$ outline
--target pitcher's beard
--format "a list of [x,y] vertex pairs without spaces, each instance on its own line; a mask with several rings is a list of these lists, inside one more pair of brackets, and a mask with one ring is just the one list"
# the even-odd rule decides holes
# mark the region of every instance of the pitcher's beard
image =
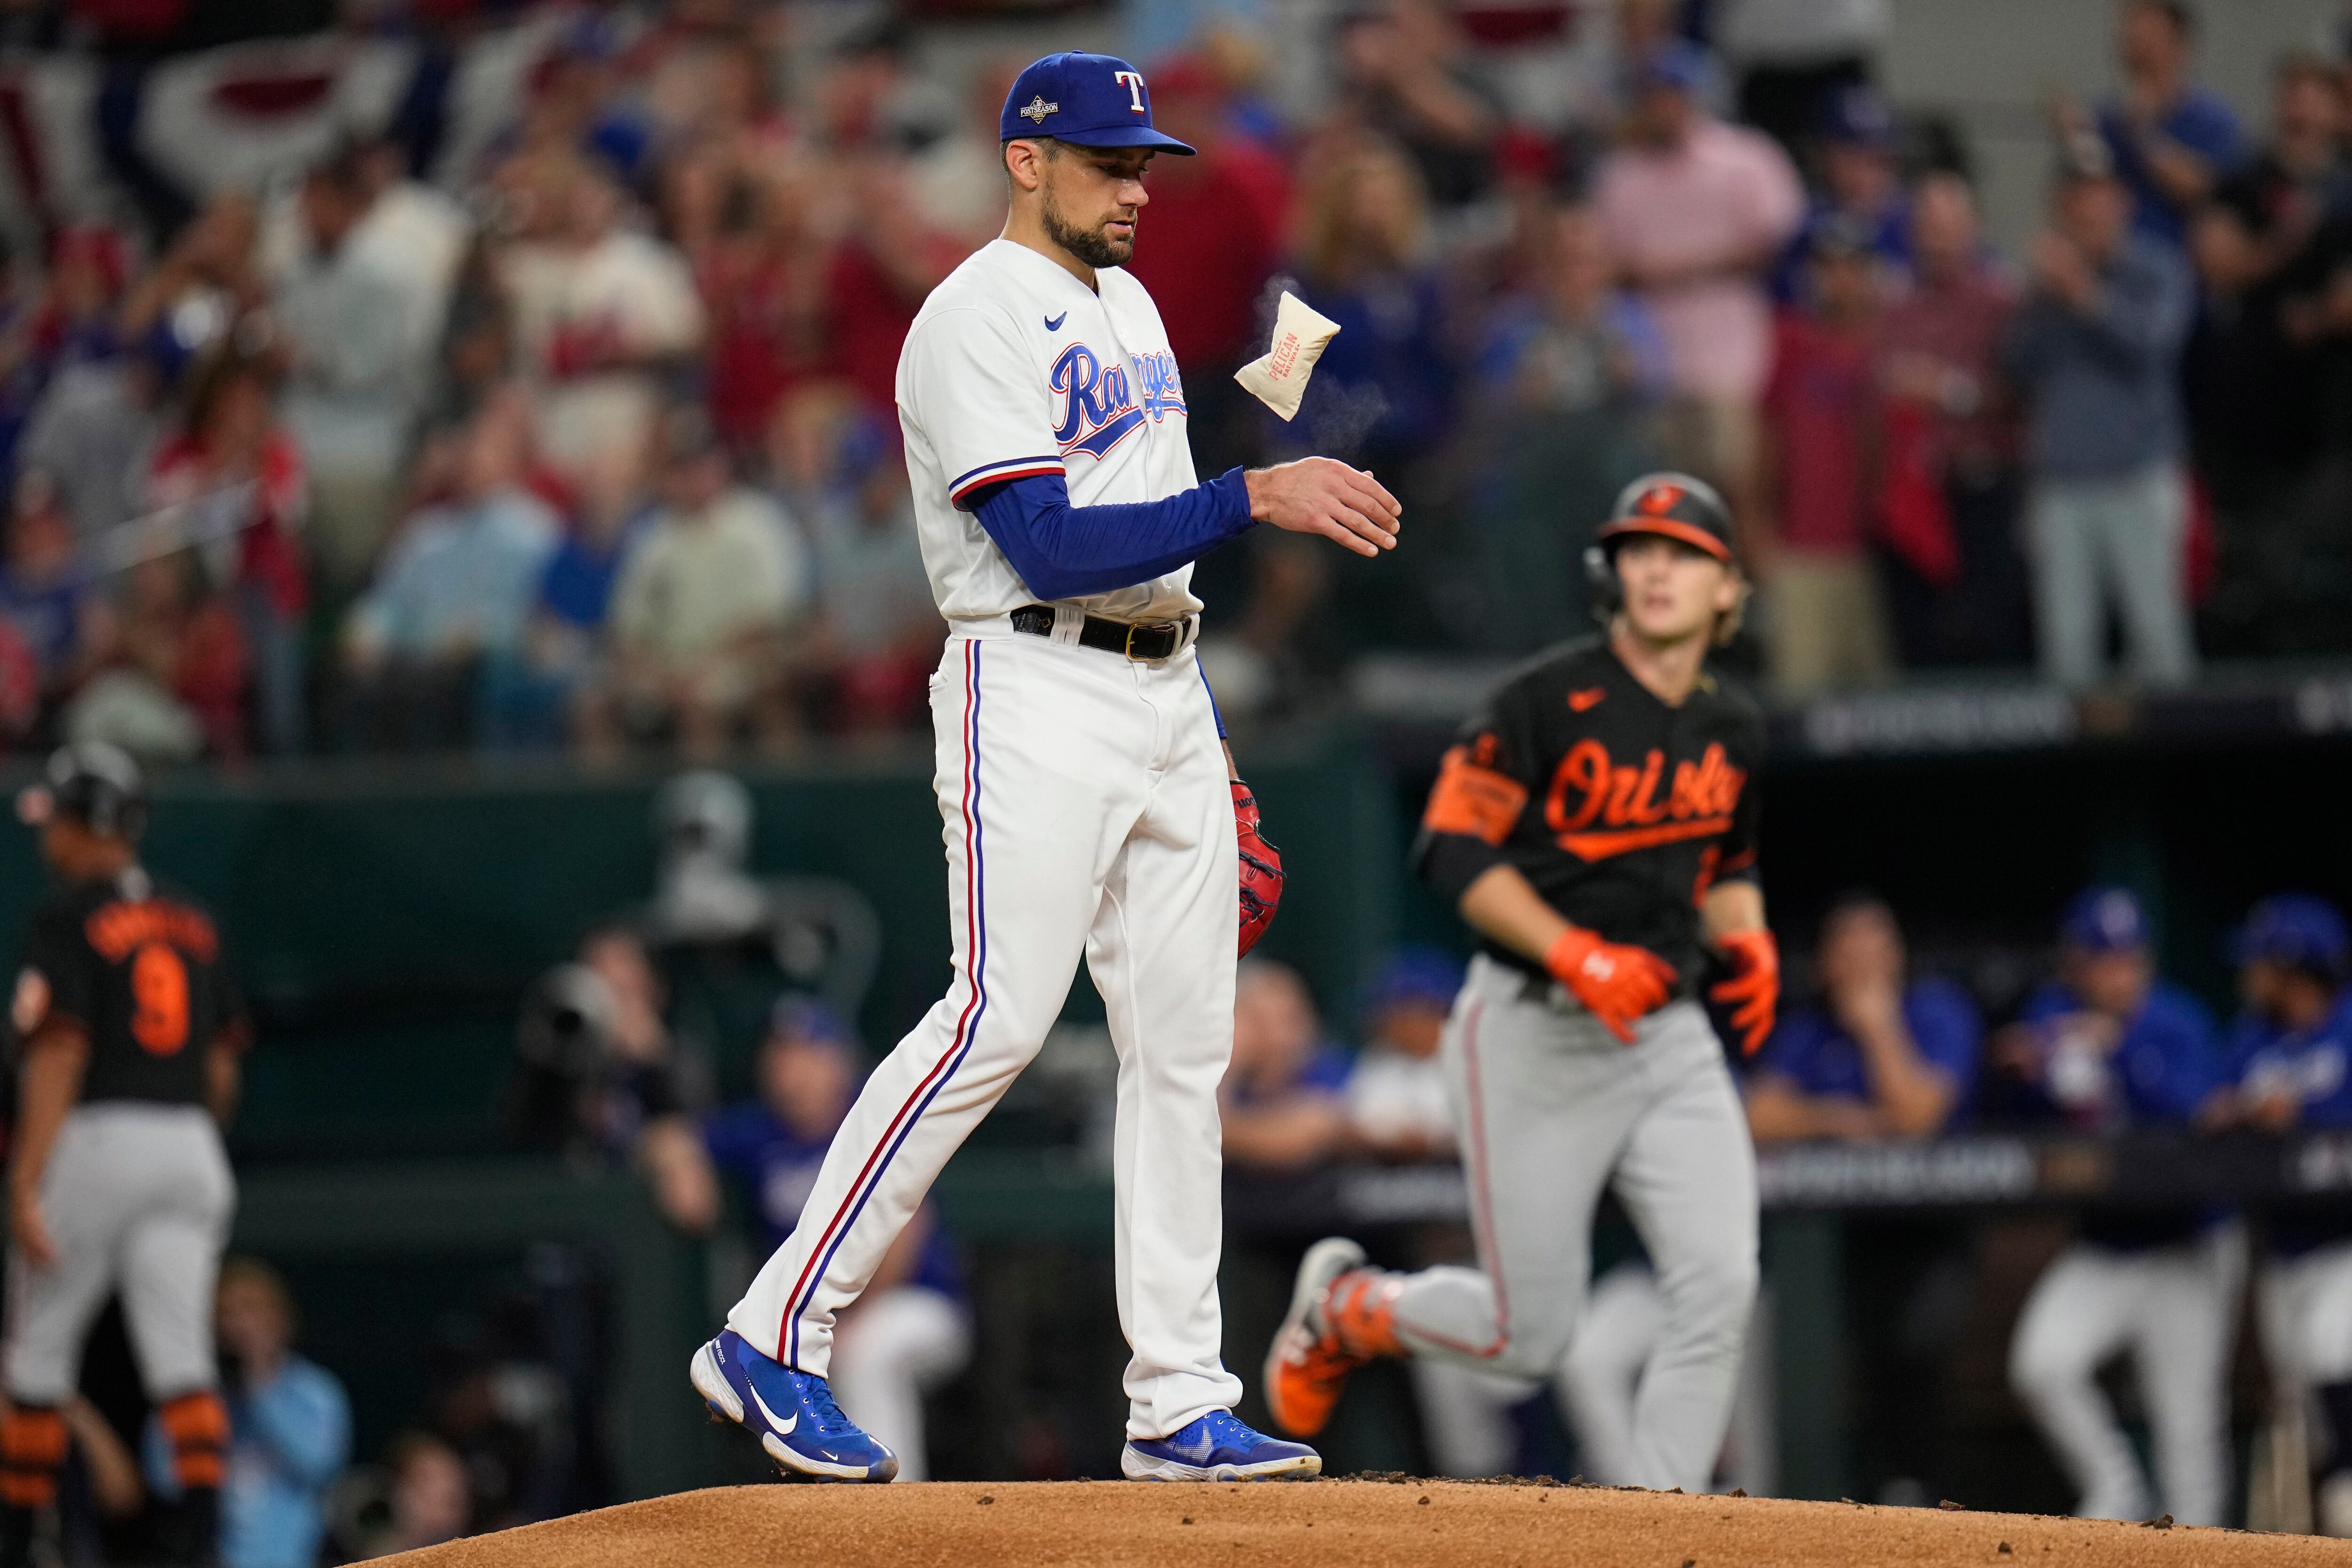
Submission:
[[1133,239],[1113,240],[1099,230],[1082,230],[1068,223],[1050,198],[1043,204],[1040,214],[1041,226],[1049,238],[1089,267],[1100,268],[1123,265],[1133,254]]

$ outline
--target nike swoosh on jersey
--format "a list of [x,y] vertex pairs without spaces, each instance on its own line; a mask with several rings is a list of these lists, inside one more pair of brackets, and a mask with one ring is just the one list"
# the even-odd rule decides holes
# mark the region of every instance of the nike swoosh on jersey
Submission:
[[1597,687],[1568,693],[1567,703],[1572,711],[1584,712],[1598,705],[1607,695],[1605,688]]
[[749,1385],[752,1399],[762,1415],[779,1435],[789,1435],[796,1428],[799,1413],[797,1409],[789,1419],[779,1418],[760,1394],[755,1385]]
[[1059,314],[1043,319],[1046,330],[1050,331],[1057,331],[1066,319],[1067,310]]

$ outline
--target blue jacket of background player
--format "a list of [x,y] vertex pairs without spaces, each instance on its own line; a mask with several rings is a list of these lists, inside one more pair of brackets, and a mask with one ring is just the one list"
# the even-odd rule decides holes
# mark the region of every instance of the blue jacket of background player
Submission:
[[[768,1247],[772,1251],[791,1234],[814,1185],[827,1146],[826,1141],[802,1141],[761,1102],[755,1100],[723,1108],[705,1119],[704,1142],[716,1169],[746,1184],[758,1207]],[[950,1239],[938,1221],[937,1211],[927,1202],[922,1212],[931,1222],[916,1264],[904,1284],[929,1289],[960,1301],[964,1299],[964,1279]]]
[[2245,1097],[2255,1100],[2281,1093],[2298,1104],[2300,1124],[2315,1127],[2352,1126],[2352,988],[2338,994],[2332,1009],[2319,1024],[2304,1030],[2292,1030],[2252,1010],[2241,1015],[2232,1026],[2228,1051],[2228,1075]]
[[[2122,1036],[2111,1053],[2070,1049],[2063,1038],[2044,1047],[2032,1089],[2047,1116],[2084,1131],[2112,1132],[2136,1127],[2187,1124],[2225,1079],[2218,1028],[2208,1010],[2189,993],[2158,980],[2138,1012],[2123,1025]],[[2036,1026],[2086,1010],[2083,1000],[2063,982],[2052,981],[2032,992],[2020,1010],[2019,1023]]]
[[[2283,1094],[2298,1104],[2300,1126],[2325,1128],[2352,1126],[2352,988],[2340,993],[2328,1015],[2314,1026],[2294,1031],[2249,1009],[2233,1025],[2229,1045],[2229,1071],[2243,1097],[2251,1100]],[[2269,1212],[2267,1240],[2271,1253],[2290,1258],[2352,1237],[2352,1216],[2337,1200],[2275,1204]]]
[[[1817,1006],[1792,1012],[1782,1020],[1753,1064],[1752,1070],[1786,1079],[1800,1092],[1810,1097],[1841,1099],[1867,1103],[1873,1099],[1867,1068],[1859,1043],[1829,1012]],[[1904,1020],[1921,1058],[1948,1074],[1958,1092],[1942,1126],[1951,1128],[1964,1121],[1973,1099],[1983,1033],[1978,1008],[1963,987],[1942,978],[1922,977],[1905,987],[1900,1006]]]
[[[2111,1133],[2135,1128],[2187,1125],[2225,1079],[2219,1030],[2209,1011],[2188,992],[2158,980],[2137,1013],[2126,1021],[2112,1052],[2070,1048],[2063,1038],[2044,1043],[2032,1091],[2046,1114],[2081,1131]],[[2075,1227],[2079,1240],[2115,1251],[2134,1252],[2179,1245],[2230,1216],[2224,1205],[2158,1207],[2091,1205],[2080,1212]],[[2053,981],[2032,992],[2019,1013],[2021,1025],[2043,1025],[2085,1009],[2082,999],[2063,983]]]

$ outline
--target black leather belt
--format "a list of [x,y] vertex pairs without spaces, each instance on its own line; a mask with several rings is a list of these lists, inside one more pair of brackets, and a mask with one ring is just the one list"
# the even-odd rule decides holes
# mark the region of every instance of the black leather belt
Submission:
[[[1077,638],[1082,647],[1117,653],[1136,661],[1151,662],[1165,660],[1182,649],[1191,632],[1192,616],[1164,623],[1133,624],[1089,615],[1085,617]],[[1054,634],[1057,616],[1053,606],[1034,604],[1013,611],[1010,617],[1013,628],[1020,633],[1049,637]]]

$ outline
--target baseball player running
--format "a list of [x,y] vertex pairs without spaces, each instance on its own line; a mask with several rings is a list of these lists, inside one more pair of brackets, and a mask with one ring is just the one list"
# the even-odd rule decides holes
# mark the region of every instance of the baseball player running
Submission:
[[1655,1488],[1703,1489],[1724,1436],[1758,1273],[1758,1185],[1746,1121],[1722,1049],[1694,992],[1711,952],[1733,976],[1715,988],[1751,1052],[1770,1030],[1780,967],[1756,879],[1758,803],[1751,781],[1765,742],[1757,708],[1717,686],[1705,660],[1736,625],[1747,592],[1722,500],[1697,479],[1656,473],[1629,485],[1598,534],[1606,634],[1549,652],[1506,681],[1445,757],[1414,850],[1419,874],[1451,898],[1483,940],[1443,1037],[1481,1265],[1401,1275],[1370,1268],[1354,1241],[1329,1237],[1308,1250],[1265,1369],[1269,1404],[1281,1428],[1304,1436],[1321,1429],[1349,1371],[1378,1355],[1433,1356],[1533,1379],[1552,1375],[1570,1344],[1588,1287],[1591,1219],[1604,1184],[1618,1194],[1655,1263],[1665,1320],[1642,1380],[1630,1441],[1633,1480]]
[[1221,1163],[1217,1090],[1231,1048],[1235,957],[1271,917],[1280,872],[1227,753],[1192,647],[1201,605],[1188,589],[1192,561],[1257,522],[1327,536],[1366,557],[1394,544],[1400,508],[1370,476],[1322,458],[1197,482],[1187,441],[1184,390],[1156,307],[1128,272],[1152,156],[1192,151],[1154,129],[1143,75],[1116,58],[1069,52],[1037,60],[1016,79],[1000,118],[1010,206],[1003,235],[960,265],[918,312],[898,365],[897,395],[926,565],[951,634],[931,689],[954,964],[951,990],[870,1076],[829,1149],[801,1218],[690,1369],[713,1414],[748,1427],[788,1476],[887,1481],[898,1460],[839,1413],[826,1383],[835,1314],[858,1296],[942,1166],[1041,1046],[1084,956],[1106,1006],[1119,1065],[1115,1148],[1117,1303],[1131,1353],[1124,1474],[1138,1479],[1230,1479],[1316,1474],[1316,1453],[1251,1430],[1229,1414],[1241,1386],[1220,1361]]
[[[2255,904],[2238,939],[2239,990],[2245,1005],[2228,1042],[2239,1119],[2271,1132],[2352,1127],[2352,942],[2341,914],[2321,899],[2283,894]],[[2312,1445],[2313,1502],[2320,1530],[2337,1536],[2352,1534],[2352,1218],[2338,1200],[2278,1204],[2269,1213],[2258,1302],[2263,1342],[2275,1381],[2292,1407],[2316,1409],[2319,1439]]]
[[6,1338],[0,1370],[12,1407],[0,1421],[0,1568],[26,1563],[35,1515],[53,1500],[68,1439],[59,1408],[74,1393],[87,1330],[110,1294],[120,1292],[142,1384],[159,1415],[184,1499],[164,1521],[163,1546],[173,1563],[215,1562],[227,1423],[217,1389],[212,1324],[215,1281],[234,1201],[234,1183],[215,1124],[233,1100],[245,1030],[209,917],[186,900],[158,889],[134,856],[144,811],[142,779],[131,758],[108,744],[83,742],[55,753],[41,784],[19,796],[20,815],[39,826],[42,853],[62,887],[34,916],[12,1002],[12,1022],[22,1045],[19,1108],[8,1171],[10,1233]]

